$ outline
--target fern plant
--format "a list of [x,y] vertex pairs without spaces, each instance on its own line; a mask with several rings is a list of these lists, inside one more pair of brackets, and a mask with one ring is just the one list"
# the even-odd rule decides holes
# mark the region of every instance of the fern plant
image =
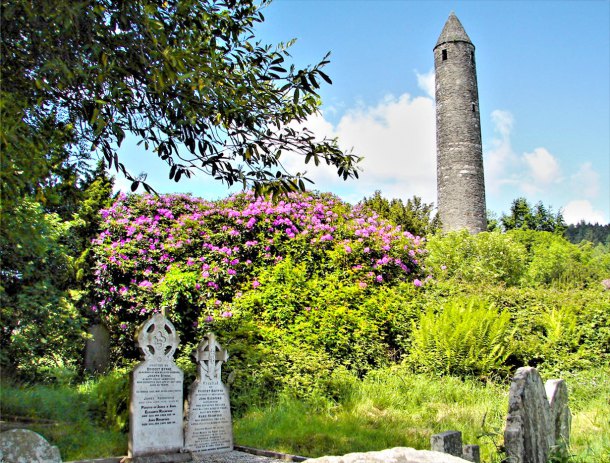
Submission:
[[502,373],[505,369],[505,363],[511,352],[511,338],[512,332],[509,312],[499,312],[494,306],[476,299],[454,299],[441,306],[439,310],[429,309],[420,316],[418,323],[414,323],[412,334],[412,349],[409,356],[410,363],[419,371],[461,376],[486,376]]

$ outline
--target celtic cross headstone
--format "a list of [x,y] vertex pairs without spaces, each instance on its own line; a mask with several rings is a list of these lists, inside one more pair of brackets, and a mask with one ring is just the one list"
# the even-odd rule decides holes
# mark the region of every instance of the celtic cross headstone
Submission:
[[130,427],[128,446],[129,457],[135,457],[160,453],[180,452],[183,446],[183,373],[176,365],[173,358],[174,353],[179,344],[179,338],[172,323],[161,314],[155,314],[140,326],[136,334],[136,340],[145,360],[137,365],[132,373],[131,382]]
[[221,372],[222,364],[228,360],[229,355],[217,341],[214,333],[208,333],[202,340],[193,354],[197,363],[197,378],[190,388],[188,403],[189,407],[185,435],[185,448],[191,452],[207,454],[232,451],[233,445],[232,424],[228,388],[221,382]]

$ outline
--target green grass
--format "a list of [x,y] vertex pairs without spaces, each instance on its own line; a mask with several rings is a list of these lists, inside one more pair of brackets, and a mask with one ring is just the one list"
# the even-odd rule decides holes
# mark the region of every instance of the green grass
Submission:
[[[235,421],[235,439],[239,444],[314,457],[323,455],[375,450],[398,446],[406,446],[429,450],[430,435],[450,430],[462,431],[464,443],[481,445],[481,455],[484,462],[498,462],[503,459],[496,446],[501,446],[504,423],[507,410],[509,384],[482,383],[474,380],[463,381],[449,377],[440,378],[406,373],[397,369],[375,372],[364,380],[354,383],[351,393],[339,403],[330,403],[322,399],[305,402],[285,397],[269,408],[252,410]],[[596,372],[580,373],[567,378],[572,398],[573,421],[572,430],[572,461],[582,463],[589,462],[610,463],[610,404],[608,400],[610,388],[610,372],[607,368]]]
[[32,421],[23,426],[42,435],[50,442],[58,447],[63,461],[125,455],[127,448],[127,436],[99,424],[95,418],[94,410],[95,404],[95,390],[87,383],[78,387],[41,385],[23,386],[11,384],[5,381],[1,386],[1,411],[3,417],[25,417]]
[[[265,408],[253,408],[233,421],[236,444],[314,457],[324,455],[376,450],[400,446],[429,449],[430,435],[449,430],[461,430],[465,443],[480,444],[484,463],[499,463],[502,459],[496,448],[502,444],[502,434],[507,408],[509,384],[412,374],[399,367],[371,372],[363,381],[346,375],[340,398],[335,401],[320,397],[304,401],[284,396]],[[3,383],[1,393],[2,415],[52,421],[28,423],[28,428],[41,434],[59,448],[64,461],[126,455],[127,435],[101,423],[100,409],[98,397],[102,380],[74,387],[41,385],[23,386]],[[610,463],[610,367],[590,371],[559,374],[567,381],[570,393],[570,404],[573,414],[571,448],[573,463]],[[545,380],[551,377],[543,373]]]

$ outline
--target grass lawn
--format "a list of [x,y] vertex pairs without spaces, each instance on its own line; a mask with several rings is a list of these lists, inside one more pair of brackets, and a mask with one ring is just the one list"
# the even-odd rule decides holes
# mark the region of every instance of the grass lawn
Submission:
[[[462,431],[464,443],[481,445],[482,461],[489,463],[498,463],[503,459],[500,450],[507,407],[509,384],[416,375],[394,368],[371,373],[363,381],[353,380],[338,401],[321,398],[304,401],[282,396],[275,403],[264,408],[253,408],[233,421],[236,444],[313,457],[324,455],[375,450],[399,446],[429,449],[430,435],[449,430]],[[3,419],[9,416],[26,417],[33,421],[26,426],[41,434],[59,448],[64,461],[126,455],[127,435],[102,424],[94,384],[89,382],[76,387],[35,385],[24,387],[3,383],[1,397]],[[575,463],[610,463],[610,367],[562,376],[568,381],[572,414],[571,461]]]
[[[483,462],[501,462],[503,457],[500,451],[503,440],[504,421],[507,413],[509,384],[482,383],[477,381],[464,381],[454,378],[438,378],[387,371],[377,373],[356,384],[351,394],[339,403],[331,403],[321,400],[308,403],[289,398],[283,398],[268,408],[251,410],[235,422],[235,438],[240,444],[313,457],[329,454],[344,454],[349,452],[376,450],[398,446],[430,449],[430,435],[449,430],[462,431],[464,443],[480,445]],[[571,447],[572,461],[582,463],[610,463],[610,370],[606,368],[598,371],[583,372],[567,377],[573,417]]]

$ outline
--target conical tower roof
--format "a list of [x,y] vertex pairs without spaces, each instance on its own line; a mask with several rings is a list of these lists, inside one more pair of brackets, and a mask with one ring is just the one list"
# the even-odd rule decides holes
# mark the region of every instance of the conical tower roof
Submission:
[[435,48],[444,43],[451,42],[466,42],[472,44],[470,39],[456,15],[452,11],[447,20],[435,46]]

